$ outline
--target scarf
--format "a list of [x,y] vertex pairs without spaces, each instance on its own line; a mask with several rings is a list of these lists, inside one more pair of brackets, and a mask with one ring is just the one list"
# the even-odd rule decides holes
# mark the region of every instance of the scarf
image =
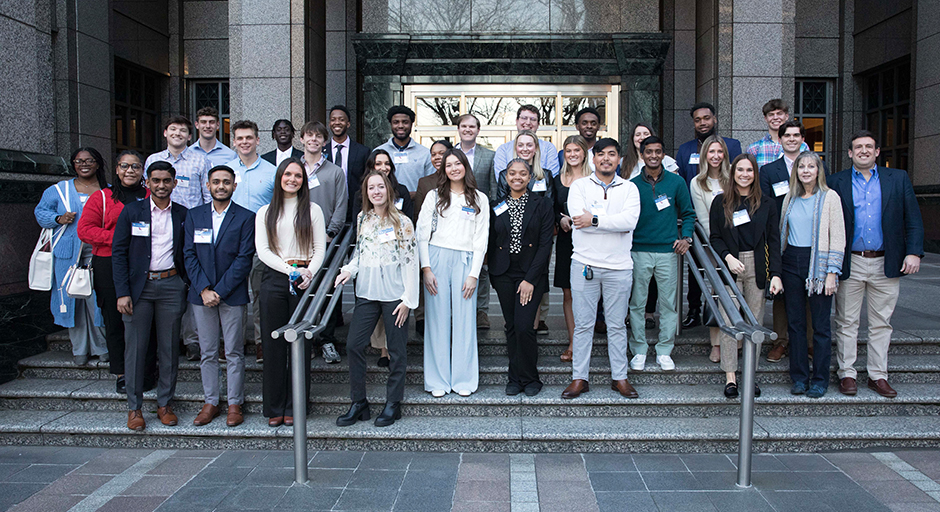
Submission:
[[[840,199],[837,193],[830,191],[825,191],[814,195],[812,240],[809,271],[805,283],[807,295],[819,295],[824,293],[826,277],[830,273],[836,274],[836,285],[838,288],[838,276],[841,272],[845,252],[837,249],[845,247],[845,231]],[[793,204],[788,195],[784,202],[783,209],[785,213],[781,219],[781,253],[786,249],[788,234],[788,220]]]

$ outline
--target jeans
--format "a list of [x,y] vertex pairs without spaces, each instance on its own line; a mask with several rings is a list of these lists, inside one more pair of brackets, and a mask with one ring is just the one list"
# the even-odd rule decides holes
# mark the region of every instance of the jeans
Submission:
[[[828,388],[831,357],[831,338],[830,319],[833,297],[822,294],[807,296],[805,284],[809,270],[811,248],[788,246],[783,255],[782,264],[782,279],[785,292],[785,300],[788,322],[790,373],[792,381],[822,386]],[[806,334],[807,315],[805,311],[808,302],[813,328],[814,357],[811,374],[808,356],[808,340]]]

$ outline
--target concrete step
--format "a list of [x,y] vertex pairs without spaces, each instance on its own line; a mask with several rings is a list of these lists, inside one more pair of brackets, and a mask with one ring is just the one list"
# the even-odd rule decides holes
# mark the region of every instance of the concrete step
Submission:
[[[336,427],[334,415],[312,415],[307,419],[308,450],[407,450],[483,452],[655,452],[678,453],[701,452],[736,452],[739,421],[733,417],[699,418],[658,418],[460,417],[438,418],[411,416],[406,410],[403,418],[390,427],[377,428],[367,421],[348,427]],[[0,410],[0,444],[143,448],[206,449],[293,449],[292,427],[270,428],[258,414],[247,414],[243,425],[230,429],[219,419],[204,427],[192,427],[193,412],[181,412],[179,426],[165,427],[158,422],[153,411],[145,411],[146,431],[133,432],[126,429],[126,412],[80,411],[34,411]],[[875,417],[816,416],[812,417],[759,417],[755,419],[754,448],[756,452],[779,452],[872,448],[940,447],[940,426],[934,417],[879,416]]]
[[[630,372],[630,381],[636,385],[669,384],[724,384],[725,377],[718,364],[712,363],[704,355],[674,355],[677,371],[662,371],[655,363],[655,358],[650,354],[646,370],[642,372]],[[86,366],[76,366],[70,354],[63,352],[48,352],[24,359],[19,362],[22,377],[50,379],[113,379],[108,370],[109,364],[92,359]],[[910,355],[902,354],[889,357],[889,369],[892,383],[940,383],[940,354]],[[348,363],[345,357],[339,364],[326,364],[321,357],[313,359],[311,380],[315,383],[349,383]],[[509,359],[504,356],[480,356],[480,385],[505,385]],[[547,385],[567,385],[571,379],[571,365],[551,356],[540,357],[539,366],[541,381]],[[758,368],[759,381],[765,383],[790,383],[787,357],[777,363],[770,363],[761,357]],[[592,358],[590,380],[595,386],[609,383],[610,368],[606,353]],[[180,357],[178,379],[182,382],[201,381],[198,362],[192,362]],[[406,378],[407,384],[423,384],[423,358],[410,355]],[[377,355],[368,356],[367,383],[384,383],[387,369],[376,366]],[[246,357],[246,382],[262,382],[262,365],[258,364],[252,354]],[[863,356],[856,363],[856,367],[864,378],[865,360]],[[833,357],[831,380],[836,383],[835,362]]]
[[[506,396],[503,385],[483,386],[470,397],[461,397],[454,393],[435,399],[420,386],[410,385],[406,387],[403,404],[409,416],[466,417],[702,417],[737,416],[740,411],[740,401],[724,398],[722,384],[696,385],[669,384],[637,386],[640,398],[629,401],[610,389],[608,383],[596,386],[576,400],[565,400],[560,396],[564,386],[546,386],[536,397]],[[855,397],[842,396],[833,386],[825,397],[817,399],[791,395],[787,384],[761,384],[762,396],[756,400],[756,414],[760,416],[919,416],[940,414],[940,388],[933,384],[897,384],[899,395],[896,399],[886,399],[863,386]],[[0,409],[47,411],[126,411],[126,396],[115,393],[113,381],[97,380],[19,379],[0,386]],[[350,404],[348,384],[313,384],[311,390],[309,413],[317,415],[339,415],[346,412]],[[179,382],[176,391],[174,408],[182,412],[198,412],[205,401],[200,382]],[[245,412],[256,413],[262,412],[262,391],[260,383],[247,383],[245,389]],[[366,392],[374,415],[378,415],[385,401],[385,386],[369,385]],[[148,407],[155,408],[156,392],[150,391],[144,395]]]

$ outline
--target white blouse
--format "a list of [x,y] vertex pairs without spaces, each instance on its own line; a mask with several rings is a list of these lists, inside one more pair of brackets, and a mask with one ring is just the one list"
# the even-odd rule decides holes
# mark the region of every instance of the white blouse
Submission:
[[356,296],[364,299],[385,302],[400,300],[410,309],[417,309],[419,298],[419,285],[417,245],[413,225],[410,219],[399,212],[400,227],[397,233],[389,219],[379,216],[373,212],[361,212],[358,217],[359,229],[356,249],[350,261],[341,270],[350,273],[353,278],[358,277],[355,284]]
[[467,204],[464,195],[451,192],[450,206],[437,216],[436,228],[432,234],[434,212],[437,208],[438,193],[434,189],[427,194],[418,217],[417,236],[421,268],[430,267],[429,245],[460,251],[473,252],[469,277],[478,278],[482,267],[487,248],[490,211],[486,194],[476,190],[476,203],[480,210],[477,214]]
[[270,204],[262,206],[257,212],[255,222],[255,241],[256,249],[259,259],[269,267],[287,275],[291,272],[292,267],[285,262],[291,260],[310,260],[308,268],[315,274],[321,266],[325,255],[326,241],[325,224],[321,208],[314,203],[310,203],[310,213],[313,232],[313,248],[300,248],[297,244],[294,225],[298,202],[296,198],[285,198],[283,205],[283,213],[279,216],[276,226],[279,254],[272,251],[269,245],[265,221]]

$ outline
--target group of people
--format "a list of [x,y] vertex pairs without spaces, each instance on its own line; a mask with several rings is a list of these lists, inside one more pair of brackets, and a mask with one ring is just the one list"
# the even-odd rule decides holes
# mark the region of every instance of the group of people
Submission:
[[[481,121],[470,113],[458,118],[458,145],[442,140],[426,148],[410,137],[416,114],[404,105],[389,108],[390,140],[371,151],[349,138],[350,112],[340,105],[329,110],[328,125],[308,121],[301,130],[302,151],[293,147],[295,131],[289,120],[277,120],[270,132],[278,148],[259,157],[257,124],[241,120],[231,125],[233,151],[218,141],[219,113],[208,107],[197,112],[198,142],[188,145],[194,127],[186,117],[172,117],[165,122],[166,149],[145,159],[132,150],[118,154],[110,187],[103,157],[93,148],[78,148],[69,159],[77,177],[48,188],[35,212],[39,224],[62,231],[54,250],[58,283],[74,260],[94,267],[94,297],[83,301],[53,290],[51,306],[57,324],[68,327],[77,365],[95,356],[107,362],[128,402],[128,429],[143,430],[142,392],[157,387],[158,419],[167,426],[179,422],[171,407],[182,338],[188,357],[199,359],[206,403],[193,422],[204,426],[220,415],[219,364],[227,365],[227,426],[241,424],[246,340],[255,342],[257,360],[263,363],[263,412],[270,426],[293,425],[288,342],[271,337],[288,319],[323,263],[326,246],[348,223],[355,233],[355,251],[332,284],[339,289],[354,279],[355,317],[346,344],[351,386],[351,409],[335,421],[340,427],[371,419],[365,384],[367,345],[382,351],[377,365],[389,367],[385,406],[374,425],[387,427],[400,418],[407,363],[408,318],[414,310],[416,330],[424,339],[424,389],[433,396],[469,396],[479,388],[478,328],[488,328],[489,286],[495,290],[505,322],[509,364],[507,395],[540,393],[537,334],[546,332],[550,262],[555,244],[554,287],[561,288],[569,345],[560,358],[572,362],[572,382],[560,395],[570,400],[587,391],[594,332],[607,333],[612,389],[630,399],[638,396],[626,373],[645,370],[649,346],[645,333],[660,320],[655,363],[663,370],[676,370],[671,356],[677,328],[678,257],[691,249],[696,221],[736,279],[741,299],[762,321],[765,300],[773,299],[777,341],[767,358],[778,362],[789,349],[792,392],[818,398],[827,391],[831,350],[830,315],[835,296],[840,392],[856,394],[856,341],[863,296],[869,303],[868,386],[885,397],[897,396],[887,381],[887,352],[900,275],[917,272],[923,252],[923,225],[907,173],[877,165],[878,147],[874,134],[860,130],[851,140],[852,169],[830,175],[821,159],[806,147],[804,126],[789,119],[786,103],[773,99],[763,107],[769,134],[742,152],[740,142],[717,135],[715,107],[703,102],[690,108],[696,135],[671,158],[650,125],[636,124],[623,147],[614,139],[597,137],[602,115],[588,106],[575,114],[577,132],[559,148],[538,136],[539,109],[523,104],[516,113],[517,136],[494,151],[477,144]],[[711,358],[726,374],[725,397],[737,397],[738,343],[710,323]],[[316,347],[327,363],[341,360],[333,334],[343,315],[335,313]],[[690,277],[688,328],[703,321],[701,291]],[[314,346],[305,344],[306,395]]]

